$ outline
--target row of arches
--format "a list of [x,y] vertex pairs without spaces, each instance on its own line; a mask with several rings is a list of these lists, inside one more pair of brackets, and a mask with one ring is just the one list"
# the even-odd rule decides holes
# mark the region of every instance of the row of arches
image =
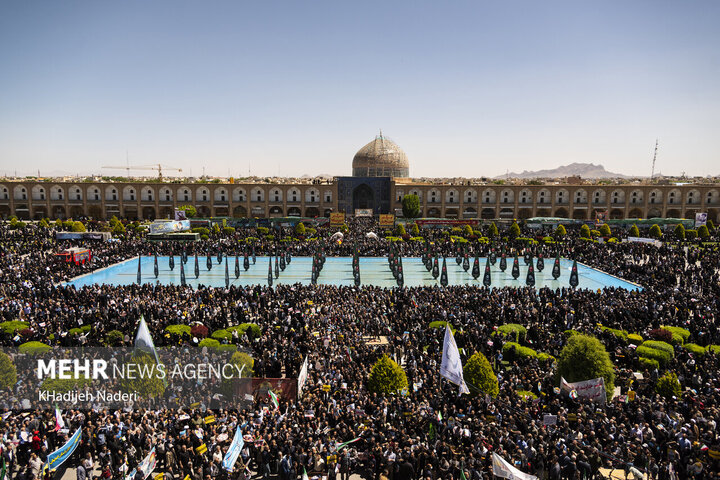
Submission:
[[[533,217],[554,217],[581,220],[594,220],[597,213],[607,211],[611,219],[626,219],[659,218],[663,217],[672,218],[694,218],[699,209],[666,209],[663,215],[663,210],[659,208],[651,208],[645,209],[637,207],[628,210],[627,215],[625,213],[625,208],[605,209],[574,208],[558,207],[554,208],[548,207],[527,208],[501,207],[486,207],[478,209],[470,206],[460,207],[451,207],[429,206],[421,211],[421,216],[434,218],[483,219],[525,219]],[[720,221],[720,209],[714,208],[707,211],[709,218],[716,222]]]
[[[24,185],[16,185],[12,191],[13,199],[17,201],[29,200],[40,201],[50,200],[55,201],[102,201],[123,201],[166,202],[178,201],[185,202],[209,202],[222,203],[230,201],[237,202],[265,202],[266,198],[271,202],[301,203],[304,199],[304,203],[332,203],[334,193],[330,190],[321,191],[315,187],[302,189],[295,187],[284,189],[277,187],[268,189],[260,187],[249,188],[239,187],[231,189],[224,187],[211,188],[206,186],[196,187],[184,186],[177,188],[168,186],[154,187],[150,186],[142,187],[130,186],[120,187],[113,185],[82,188],[78,185],[67,186],[55,185],[35,185],[30,188]],[[7,186],[1,186],[0,191],[0,199],[9,200],[11,192]]]
[[[617,189],[610,191],[603,189],[597,189],[590,191],[581,188],[571,191],[567,189],[558,189],[553,192],[546,188],[534,191],[530,189],[522,189],[518,191],[509,188],[503,189],[485,189],[480,192],[476,189],[465,189],[461,194],[460,190],[452,188],[446,189],[442,192],[440,188],[433,188],[427,189],[413,188],[408,190],[402,189],[396,189],[396,202],[401,202],[405,194],[417,195],[421,203],[430,204],[474,204],[478,203],[485,204],[513,204],[517,202],[520,205],[526,204],[547,205],[553,204],[560,205],[572,203],[582,205],[592,204],[599,205],[614,204],[623,205],[627,202],[631,205],[644,205],[646,201],[650,205],[667,203],[669,205],[699,205],[703,203],[703,196],[698,189],[692,189],[684,193],[679,189],[672,189],[666,193],[667,199],[662,189],[654,189],[647,193],[641,189],[636,189],[629,191],[625,189]],[[704,200],[705,205],[720,205],[720,190],[714,189],[705,193]]]

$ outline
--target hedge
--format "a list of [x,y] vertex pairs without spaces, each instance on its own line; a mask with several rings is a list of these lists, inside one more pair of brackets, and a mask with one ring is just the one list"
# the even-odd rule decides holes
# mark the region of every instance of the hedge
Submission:
[[221,329],[212,333],[211,337],[215,339],[220,341],[225,340],[229,341],[232,339],[232,335],[226,330],[225,329]]
[[523,400],[527,400],[529,398],[533,400],[535,400],[538,398],[536,394],[530,391],[526,390],[517,390],[516,392],[518,396],[522,398]]
[[703,355],[707,352],[706,348],[700,346],[696,344],[690,343],[686,344],[684,344],[683,347],[690,352],[697,355]]
[[504,355],[510,359],[523,358],[537,358],[537,352],[530,348],[522,346],[520,344],[513,342],[506,342],[503,346],[502,350]]
[[29,327],[29,325],[27,322],[14,320],[15,321],[8,321],[0,323],[0,329],[5,333],[9,335],[14,335],[18,330],[22,330]]
[[627,336],[628,340],[635,342],[639,344],[643,342],[644,341],[643,337],[638,334],[628,334]]
[[541,352],[542,353],[538,353],[537,356],[538,360],[543,361],[551,360],[554,361],[557,359],[555,357],[547,353]]
[[707,351],[710,351],[716,354],[720,354],[720,345],[711,345],[707,347]]
[[523,325],[511,323],[499,326],[496,333],[506,336],[513,335],[516,342],[524,342],[527,335],[527,330]]
[[663,329],[670,331],[673,335],[677,335],[683,338],[682,339],[681,345],[688,341],[689,337],[691,336],[691,332],[685,328],[670,326],[662,326]]
[[202,347],[206,347],[216,349],[220,347],[220,343],[218,340],[210,338],[206,338],[201,341],[200,342],[198,346],[202,348]]
[[639,359],[640,365],[651,370],[658,369],[660,368],[659,363],[657,360],[644,357],[640,357]]
[[31,341],[21,344],[19,347],[19,353],[32,355],[45,353],[51,351],[52,347],[44,343],[36,341]]
[[184,334],[190,335],[191,330],[190,326],[186,325],[174,324],[176,325],[170,325],[165,328],[165,332],[172,335],[176,335],[180,336]]
[[641,358],[644,357],[647,359],[652,359],[657,361],[661,365],[665,366],[671,360],[672,356],[668,352],[661,350],[640,345],[642,346],[637,347],[636,352]]
[[252,340],[260,337],[262,333],[260,328],[257,324],[253,323],[243,323],[236,326],[232,326],[225,329],[228,333],[232,336],[233,331],[238,330],[238,336],[240,337],[247,332],[248,337]]
[[607,327],[600,325],[601,330],[603,331],[612,333],[615,336],[627,341],[628,337],[628,332],[624,330],[615,329],[613,328]]
[[[434,321],[430,323],[428,327],[430,328],[434,328],[441,329],[439,328],[445,329],[447,322],[445,321]],[[457,329],[456,329],[451,325],[450,324],[451,333],[452,331],[453,335],[456,333]]]
[[233,344],[222,344],[215,348],[217,350],[221,352],[237,351],[237,346]]
[[674,357],[674,347],[666,342],[651,340],[643,342],[642,346],[656,349],[664,351],[668,353],[672,357]]

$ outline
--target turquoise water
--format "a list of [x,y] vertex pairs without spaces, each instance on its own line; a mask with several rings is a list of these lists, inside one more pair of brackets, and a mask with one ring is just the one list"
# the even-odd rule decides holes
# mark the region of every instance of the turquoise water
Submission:
[[[136,282],[138,261],[137,257],[71,280],[66,284],[78,287],[95,284],[128,285]],[[361,284],[393,288],[396,284],[385,257],[360,257]],[[195,278],[193,256],[185,266],[186,281],[189,286],[201,285],[219,287],[225,287],[225,258],[220,265],[214,256],[212,269],[208,271],[206,265],[206,257],[199,257],[199,278]],[[168,261],[169,257],[158,257],[159,275],[155,279],[154,270],[154,257],[142,257],[141,277],[142,283],[180,284],[180,256],[175,258],[175,268],[171,272]],[[240,275],[236,280],[234,272],[235,257],[229,257],[228,264],[230,283],[237,286],[267,285],[268,257],[257,257],[256,265],[251,263],[248,272],[243,269],[243,258],[240,257]],[[351,257],[328,257],[318,279],[318,284],[353,285]],[[618,287],[630,290],[638,290],[638,286],[584,265],[578,264],[579,288],[597,289],[607,287]],[[273,264],[273,284],[310,283],[312,257],[293,257],[290,264],[274,279],[274,259]],[[420,257],[405,257],[403,261],[405,287],[440,285],[439,276],[436,281],[422,263]],[[561,277],[556,281],[551,275],[554,259],[546,259],[543,272],[535,271],[536,288],[547,286],[554,289],[568,286],[572,260],[561,259]],[[460,285],[469,284],[482,286],[485,263],[485,258],[480,259],[480,277],[475,281],[471,274],[474,259],[470,258],[470,268],[466,273],[453,257],[447,259],[448,285]],[[503,273],[499,268],[499,260],[491,269],[492,287],[512,286],[516,287],[525,286],[527,267],[520,258],[520,275],[516,281],[511,275],[512,259],[508,259],[507,269]]]

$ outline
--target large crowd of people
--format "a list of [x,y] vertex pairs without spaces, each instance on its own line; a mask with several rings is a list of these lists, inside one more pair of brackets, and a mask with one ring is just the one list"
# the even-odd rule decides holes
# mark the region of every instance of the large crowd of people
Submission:
[[[355,473],[368,480],[492,479],[492,453],[497,453],[519,469],[543,479],[591,479],[608,470],[650,479],[720,479],[720,403],[720,357],[713,347],[702,355],[677,346],[667,369],[678,374],[683,394],[669,399],[657,394],[654,386],[663,369],[652,369],[640,362],[633,343],[601,326],[643,335],[667,325],[689,329],[693,343],[703,348],[720,344],[720,251],[716,244],[685,243],[649,244],[581,241],[573,230],[564,241],[545,245],[496,238],[487,243],[470,242],[472,253],[532,251],[548,258],[560,254],[643,286],[637,291],[609,288],[603,290],[456,286],[382,289],[374,286],[290,285],[217,288],[151,284],[121,286],[95,285],[78,288],[61,283],[83,273],[143,254],[236,254],[248,248],[247,237],[257,238],[256,253],[271,252],[280,245],[251,230],[218,235],[193,245],[147,242],[143,234],[128,231],[119,242],[54,241],[53,230],[34,225],[12,230],[5,224],[0,225],[0,321],[26,321],[23,331],[0,331],[0,344],[11,348],[32,340],[55,346],[101,346],[114,329],[124,334],[120,344],[132,347],[139,318],[144,316],[156,345],[199,348],[193,335],[167,335],[167,326],[199,322],[211,332],[247,322],[260,326],[259,337],[247,333],[223,340],[253,353],[255,377],[297,378],[306,357],[309,365],[307,381],[299,398],[280,397],[277,409],[268,398],[256,399],[251,407],[208,410],[208,405],[189,405],[176,409],[110,409],[83,407],[62,411],[67,428],[55,430],[55,411],[19,408],[19,403],[3,405],[0,433],[8,478],[28,479],[66,475],[88,478],[125,478],[154,447],[158,462],[154,471],[169,479],[275,478],[296,480],[302,476],[345,480]],[[553,359],[507,358],[498,326],[517,323],[528,329],[523,345],[558,358],[571,330],[594,335],[604,344],[615,366],[619,396],[602,407],[558,393]],[[439,377],[444,330],[430,327],[433,321],[445,321],[457,329],[455,337],[465,361],[474,352],[484,353],[499,380],[499,395],[458,395],[458,387]],[[350,221],[342,243],[328,241],[335,230],[321,226],[315,235],[325,239],[325,255],[385,256],[390,242],[366,235],[380,230],[373,220]],[[366,381],[372,365],[385,353],[404,367],[410,388],[393,396],[369,392]],[[43,471],[48,454],[61,446],[82,426],[82,443],[57,473]],[[445,231],[423,229],[419,234],[446,255],[454,257],[457,245]],[[244,446],[232,472],[223,468],[222,460],[238,425],[246,436]],[[86,245],[92,249],[93,260],[78,266],[55,255],[71,245]],[[310,255],[317,246],[299,239],[282,244],[294,255]],[[403,255],[420,256],[424,241],[401,241]],[[544,415],[557,415],[557,424],[545,425]],[[293,231],[277,231],[276,238],[291,236]],[[625,401],[630,390],[636,393],[632,401]],[[90,331],[70,330],[89,325]]]

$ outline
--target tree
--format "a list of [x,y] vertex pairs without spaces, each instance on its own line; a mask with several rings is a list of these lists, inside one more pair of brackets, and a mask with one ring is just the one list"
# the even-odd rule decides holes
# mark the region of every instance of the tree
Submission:
[[608,400],[613,396],[615,375],[613,365],[604,346],[597,338],[587,335],[577,334],[570,337],[566,345],[561,352],[558,362],[558,374],[569,382],[574,382],[603,377]]
[[650,229],[649,234],[651,238],[660,239],[662,236],[662,232],[660,228],[657,224],[653,224]]
[[401,366],[384,354],[373,366],[368,381],[368,389],[370,392],[384,394],[394,394],[408,386],[408,381],[405,373]]
[[715,230],[715,226],[712,220],[710,219],[708,219],[706,223],[707,229],[708,227],[709,232],[713,232]]
[[187,218],[192,218],[196,217],[197,213],[197,211],[195,207],[191,205],[183,205],[179,207],[178,206],[178,210],[181,210],[185,212]]
[[306,232],[306,228],[304,224],[301,222],[300,222],[296,225],[295,230],[296,235],[301,236],[305,236]]
[[139,374],[133,377],[128,376],[120,381],[121,391],[129,393],[137,392],[143,400],[160,396],[165,392],[165,382],[161,375],[160,370],[156,361],[150,354],[144,351],[135,351],[125,366],[127,368],[131,368],[137,372],[146,372],[141,375]]
[[675,372],[668,372],[658,379],[656,386],[656,392],[669,401],[673,396],[679,398],[682,392],[680,383]]
[[493,238],[497,236],[499,232],[496,225],[493,221],[488,228],[487,235],[489,238]]
[[466,237],[467,236],[473,235],[473,230],[471,226],[467,224],[466,223],[463,227],[463,233]]
[[675,227],[674,231],[674,234],[677,240],[681,241],[685,240],[685,228],[683,224],[679,224]]
[[86,232],[86,228],[84,224],[83,223],[79,221],[74,221],[72,227],[72,232]]
[[567,234],[566,228],[561,224],[559,224],[555,230],[554,234],[557,239],[561,239],[565,237]]
[[44,228],[49,228],[49,224],[47,220],[47,219],[44,218],[40,220],[38,224],[38,227],[41,228],[46,229]]
[[588,225],[584,224],[583,224],[580,229],[580,237],[585,238],[590,238],[590,230]]
[[105,341],[105,346],[116,346],[122,343],[124,337],[123,333],[117,330],[112,330],[106,334]]
[[419,197],[413,194],[409,194],[402,197],[402,210],[404,218],[417,218],[420,214],[420,204]]
[[404,225],[400,223],[398,223],[395,228],[395,235],[398,236],[402,236],[406,235],[406,230]]
[[628,236],[633,237],[639,237],[640,235],[637,225],[633,224],[629,230],[628,235]]
[[233,353],[228,363],[235,366],[230,374],[228,374],[222,379],[221,391],[229,397],[233,396],[235,392],[234,385],[242,378],[253,377],[253,372],[254,360],[249,354],[238,351]]
[[498,379],[494,373],[490,364],[485,356],[479,352],[475,352],[467,362],[463,369],[463,373],[465,380],[477,388],[470,387],[471,395],[476,395],[480,393],[475,389],[479,389],[484,393],[489,395],[494,398],[498,395],[499,391]]
[[520,234],[521,233],[520,228],[517,224],[516,222],[513,222],[508,231],[508,236],[512,239],[517,238]]
[[115,235],[122,235],[122,234],[126,233],[126,229],[124,225],[120,222],[117,222],[112,228],[112,234]]
[[418,225],[415,223],[413,223],[410,230],[412,235],[414,236],[418,236],[420,232]]
[[0,388],[4,389],[13,386],[17,383],[17,372],[16,367],[9,356],[3,352],[0,352]]
[[599,229],[601,236],[606,237],[610,237],[612,234],[610,227],[606,224],[602,224]]
[[708,238],[709,236],[709,230],[707,226],[705,225],[701,225],[697,230],[698,237],[704,240]]

